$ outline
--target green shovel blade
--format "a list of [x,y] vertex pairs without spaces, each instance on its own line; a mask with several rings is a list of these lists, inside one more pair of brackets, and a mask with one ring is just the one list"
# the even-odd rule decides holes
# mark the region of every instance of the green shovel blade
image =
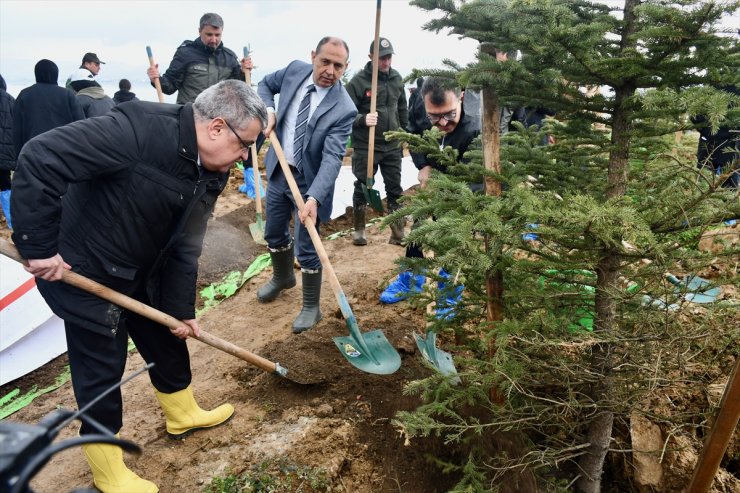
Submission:
[[379,191],[373,188],[374,180],[368,180],[368,184],[361,184],[362,191],[367,203],[374,209],[379,212],[383,212],[384,208],[382,202]]
[[360,334],[361,342],[351,335],[333,338],[335,344],[345,358],[353,365],[364,372],[382,375],[392,374],[400,368],[401,362],[400,356],[380,329]]
[[426,337],[413,333],[417,346],[424,359],[428,362],[441,373],[446,376],[456,376],[452,381],[453,384],[459,384],[461,380],[457,376],[457,371],[452,356],[448,353],[436,347],[436,332],[427,332]]
[[676,288],[676,293],[683,296],[686,301],[694,303],[711,303],[715,302],[721,293],[721,288],[717,286],[713,287],[711,282],[693,274],[689,274],[682,279],[678,278],[669,273],[666,277]]

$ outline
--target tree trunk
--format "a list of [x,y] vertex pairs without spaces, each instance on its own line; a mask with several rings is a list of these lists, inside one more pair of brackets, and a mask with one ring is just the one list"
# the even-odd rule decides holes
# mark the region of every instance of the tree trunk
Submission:
[[[608,401],[613,389],[611,374],[613,368],[612,349],[610,343],[601,343],[593,349],[591,368],[594,374],[600,375],[600,381],[592,385],[591,396],[598,409],[596,416],[589,425],[587,435],[589,446],[586,454],[581,457],[579,464],[582,474],[576,485],[579,492],[587,493],[599,493],[601,489],[601,479],[604,463],[611,438],[614,416]],[[626,192],[630,141],[630,124],[628,100],[635,92],[635,84],[627,81],[619,87],[615,87],[615,107],[613,115],[612,138],[613,147],[609,157],[606,200],[624,196]],[[615,331],[616,301],[609,295],[619,289],[618,285],[620,262],[619,253],[611,247],[603,245],[601,258],[596,266],[597,280],[596,287],[594,333],[610,334]],[[635,28],[634,8],[639,4],[640,0],[626,0],[624,11],[624,28],[622,32],[621,45],[623,51],[635,42],[632,38]]]
[[[481,95],[482,103],[482,139],[484,162],[485,168],[497,174],[501,174],[500,155],[500,110],[498,102],[498,96],[492,88],[484,88]],[[486,273],[486,285],[487,301],[486,308],[487,320],[492,329],[496,322],[503,320],[502,300],[503,296],[503,276],[500,271],[496,270]],[[501,196],[501,183],[489,176],[485,176],[485,183],[486,196]],[[490,392],[490,397],[493,402],[501,405],[504,401],[503,397],[494,386]],[[495,48],[489,43],[482,43],[480,47],[481,51],[495,57]],[[485,237],[485,249],[488,254],[497,256],[501,254],[500,247],[496,252],[491,252],[490,239]],[[492,359],[496,350],[496,339],[492,336],[489,348],[489,355]]]

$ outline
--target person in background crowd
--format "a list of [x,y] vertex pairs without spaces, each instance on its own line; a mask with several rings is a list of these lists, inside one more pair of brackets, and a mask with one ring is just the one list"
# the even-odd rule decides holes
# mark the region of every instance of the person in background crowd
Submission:
[[[707,167],[717,174],[727,173],[734,169],[722,184],[723,187],[732,188],[740,188],[740,129],[734,128],[725,122],[714,133],[707,123],[706,116],[700,115],[692,118],[692,122],[698,126],[699,136],[699,142],[697,150],[697,167],[702,168]],[[721,88],[738,96],[738,86],[728,86]]]
[[13,138],[16,154],[19,154],[23,146],[32,138],[51,129],[85,118],[84,114],[73,92],[57,85],[59,71],[57,66],[52,60],[42,59],[34,67],[36,84],[22,90],[17,97],[13,110]]
[[[298,211],[273,146],[269,149],[265,159],[268,183],[266,202],[266,221],[264,238],[268,243],[273,269],[272,279],[257,290],[258,301],[271,302],[284,290],[295,286],[296,282],[293,266],[296,255],[301,266],[303,288],[303,306],[292,326],[293,333],[300,333],[311,328],[321,319],[320,300],[322,273],[320,260],[303,222],[310,217],[319,231],[320,222],[330,220],[335,185],[357,110],[339,79],[347,68],[349,49],[344,41],[335,37],[323,37],[311,55],[312,64],[296,60],[286,67],[264,77],[258,84],[258,93],[268,108],[269,120],[265,135],[269,138],[272,132],[279,138],[294,179],[305,201],[305,207]],[[295,243],[290,233],[291,218],[293,218]],[[279,93],[279,107],[274,101]]]
[[411,94],[408,101],[408,112],[409,110],[408,123],[406,129],[409,133],[420,135],[422,135],[424,131],[430,129],[432,125],[427,116],[424,106],[424,102],[421,94],[421,90],[423,86],[424,79],[420,77],[416,80],[416,88],[412,88]]
[[213,13],[206,13],[201,18],[199,24],[199,37],[194,40],[185,40],[177,49],[173,58],[164,74],[160,75],[157,65],[148,68],[147,74],[152,84],[159,77],[162,90],[165,94],[173,94],[178,91],[177,103],[182,104],[194,101],[198,94],[207,88],[221,81],[229,79],[244,80],[243,70],[249,70],[253,69],[251,59],[242,59],[240,64],[235,53],[224,46],[221,39],[224,25],[224,21],[220,15]]
[[[352,158],[352,170],[355,177],[353,199],[353,211],[354,223],[353,244],[360,246],[366,245],[365,228],[367,203],[362,187],[367,181],[369,138],[369,128],[375,126],[373,168],[373,177],[380,168],[387,196],[387,208],[391,212],[399,208],[398,201],[404,191],[401,185],[402,149],[399,141],[387,142],[384,137],[384,132],[405,128],[408,124],[408,109],[403,80],[399,72],[391,67],[394,50],[389,40],[381,37],[378,41],[378,64],[376,105],[375,112],[370,113],[373,64],[374,40],[370,45],[368,58],[370,59],[362,70],[357,73],[347,85],[347,91],[358,111],[353,125],[352,140],[353,151]],[[390,244],[400,245],[404,236],[404,219],[391,224]]]
[[[196,430],[218,426],[231,418],[235,409],[228,403],[206,412],[194,400],[190,362],[186,338],[201,335],[195,316],[196,279],[207,223],[219,194],[225,189],[233,163],[243,157],[267,123],[266,107],[252,89],[237,81],[224,81],[202,92],[193,104],[177,105],[135,101],[119,105],[105,115],[51,130],[30,141],[20,154],[13,182],[12,204],[16,222],[12,238],[50,309],[64,320],[72,385],[79,409],[100,398],[85,414],[116,435],[124,424],[121,388],[102,396],[103,392],[120,382],[126,366],[129,336],[146,363],[156,363],[148,372],[170,436],[181,440]],[[159,491],[155,484],[138,476],[125,465],[120,447],[97,443],[82,446],[97,489],[105,493],[147,493]],[[70,270],[183,321],[179,327],[169,328],[61,281],[64,270]],[[95,427],[84,421],[79,432],[82,436],[98,432]]]
[[0,205],[5,216],[8,228],[12,230],[12,223],[10,207],[11,187],[11,173],[16,167],[16,153],[13,141],[13,110],[14,98],[6,92],[7,87],[4,79],[0,74]]
[[[159,78],[163,93],[170,95],[177,92],[177,103],[181,104],[194,101],[198,94],[207,88],[221,81],[229,79],[244,80],[244,71],[251,71],[253,67],[251,58],[243,58],[240,63],[235,52],[224,46],[222,42],[224,23],[223,18],[215,13],[206,13],[200,18],[198,31],[199,37],[193,40],[185,40],[177,49],[165,73],[161,76],[157,65],[147,68],[147,74],[153,87],[155,79]],[[254,185],[250,186],[253,176],[251,154],[243,160],[245,182],[240,188],[241,192],[247,194],[251,198],[255,198]],[[265,139],[261,137],[256,144],[258,151]]]
[[86,77],[84,74],[80,76],[79,70],[84,70],[90,73],[92,81],[100,73],[101,65],[106,63],[102,62],[95,53],[88,52],[84,55],[80,66],[78,70],[68,77],[65,86],[69,89],[76,91],[71,85],[71,81]]
[[138,101],[139,99],[137,98],[135,93],[131,92],[131,82],[127,79],[121,79],[119,82],[119,90],[114,95],[113,100],[115,104],[118,104],[129,101]]
[[94,78],[92,80],[85,69],[80,69],[76,75],[74,75],[70,85],[76,93],[76,97],[86,118],[89,118],[103,115],[115,106],[114,102],[110,97],[106,95],[103,89]]

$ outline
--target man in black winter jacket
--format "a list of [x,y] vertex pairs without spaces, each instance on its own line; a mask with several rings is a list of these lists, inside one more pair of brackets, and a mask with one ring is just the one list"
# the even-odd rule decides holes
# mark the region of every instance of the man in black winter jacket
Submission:
[[[122,379],[129,335],[146,361],[156,363],[149,373],[158,400],[165,414],[167,432],[180,439],[196,429],[220,425],[230,418],[234,408],[226,403],[209,412],[200,408],[192,396],[190,363],[185,338],[200,335],[194,311],[197,270],[207,223],[217,197],[225,187],[233,162],[245,157],[249,147],[267,124],[267,110],[257,94],[240,81],[225,81],[204,91],[193,104],[179,105],[139,102],[119,105],[105,115],[58,128],[32,139],[19,155],[12,196],[15,224],[13,239],[21,255],[29,261],[26,270],[36,276],[38,289],[52,310],[64,320],[73,388],[80,409]],[[84,445],[96,487],[102,491],[155,492],[157,487],[129,470],[123,462],[121,450],[113,445]],[[181,326],[170,329],[60,281],[66,268],[182,320]],[[122,428],[122,397],[119,389],[104,397],[86,413],[114,434]],[[82,436],[96,430],[86,423],[80,428]]]
[[[427,117],[432,125],[443,133],[439,142],[440,148],[451,147],[457,150],[459,161],[465,162],[464,155],[480,132],[479,120],[464,113],[463,108],[463,100],[464,94],[459,88],[447,86],[441,78],[429,77],[424,82],[421,92]],[[424,277],[405,270],[381,293],[380,301],[384,303],[394,303],[407,298],[410,291],[419,291],[425,281]],[[421,188],[425,187],[433,169],[444,173],[447,169],[432,158],[420,153],[411,153],[414,163],[418,170],[418,178]],[[447,305],[443,310],[438,307],[437,314],[450,313],[455,302],[462,292],[462,287],[440,286],[453,294],[445,297]],[[417,244],[408,243],[405,256],[411,258],[423,258],[423,252]],[[471,190],[482,190],[482,184],[471,184]],[[439,274],[444,277],[448,274],[444,270]]]
[[59,71],[55,63],[46,59],[42,59],[34,66],[36,84],[22,90],[19,94],[14,105],[13,118],[14,146],[18,154],[24,144],[34,137],[51,129],[85,118],[83,111],[77,101],[73,92],[59,86],[57,82]]
[[235,53],[224,46],[221,40],[224,23],[222,18],[216,13],[206,13],[201,17],[199,27],[199,37],[192,41],[186,40],[177,48],[174,57],[165,73],[160,76],[157,65],[148,69],[147,74],[152,84],[159,77],[162,90],[165,94],[172,94],[177,91],[177,103],[182,104],[193,101],[202,91],[218,82],[229,79],[235,79],[244,80],[243,70],[252,70],[252,64],[250,59],[242,59],[241,65]]

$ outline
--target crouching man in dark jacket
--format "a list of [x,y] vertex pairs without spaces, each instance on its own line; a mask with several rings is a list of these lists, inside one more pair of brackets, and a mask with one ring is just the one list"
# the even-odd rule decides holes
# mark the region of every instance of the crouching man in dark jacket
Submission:
[[[129,335],[145,361],[155,363],[149,374],[165,416],[168,434],[180,439],[196,429],[213,427],[229,420],[235,409],[226,403],[209,412],[201,409],[193,398],[187,337],[201,335],[194,313],[197,267],[208,219],[234,162],[248,156],[248,148],[267,124],[266,108],[254,91],[241,81],[228,80],[206,89],[193,104],[175,105],[139,102],[118,106],[105,115],[58,128],[30,140],[19,156],[12,197],[15,228],[13,239],[22,256],[29,260],[26,270],[36,276],[39,290],[53,311],[64,319],[73,387],[80,408],[122,379]],[[120,447],[96,444],[83,446],[97,488],[104,492],[156,492],[158,486],[138,476],[124,465]],[[60,281],[67,268],[184,321],[180,327],[169,329]],[[86,413],[114,434],[122,428],[122,395],[114,390]],[[96,431],[83,423],[81,435]]]

